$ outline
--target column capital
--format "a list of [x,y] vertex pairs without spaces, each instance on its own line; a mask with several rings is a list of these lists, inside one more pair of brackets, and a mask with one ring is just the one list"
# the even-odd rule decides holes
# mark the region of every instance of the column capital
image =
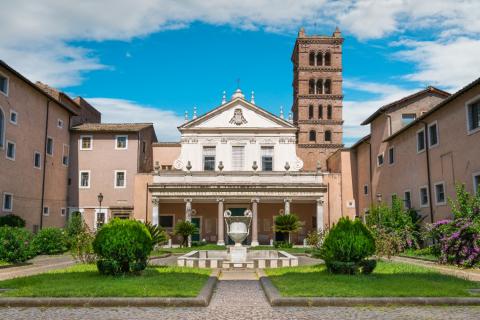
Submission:
[[288,203],[292,202],[292,199],[291,198],[288,198],[284,199],[285,204],[286,203]]
[[184,202],[187,203],[191,203],[192,202],[192,198],[184,198]]
[[219,202],[224,202],[224,198],[217,198],[216,201]]
[[324,199],[322,198],[324,197],[320,198],[316,200],[317,204],[323,205],[324,203]]
[[159,204],[159,198],[157,197],[153,197],[151,200],[151,201],[153,205],[154,206],[158,206]]
[[259,203],[260,201],[260,199],[258,198],[252,198],[251,201],[253,203]]

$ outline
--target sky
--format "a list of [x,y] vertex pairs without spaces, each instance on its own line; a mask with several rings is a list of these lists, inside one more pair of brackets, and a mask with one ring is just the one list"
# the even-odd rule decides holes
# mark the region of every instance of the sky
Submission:
[[283,105],[286,115],[292,106],[292,65],[290,59],[298,29],[303,26],[308,34],[331,34],[338,25],[345,39],[343,48],[344,128],[344,143],[348,146],[367,133],[369,128],[359,124],[381,106],[431,85],[454,92],[480,76],[480,0],[363,0],[359,1],[291,0],[245,0],[239,1],[217,0],[138,0],[134,1],[94,0],[72,1],[68,0],[16,1],[0,0],[0,31],[0,58],[33,81],[41,81],[62,90],[72,96],[82,96],[100,110],[103,122],[154,122],[159,141],[175,141],[180,138],[176,127],[184,121],[184,112],[188,111],[191,118],[195,106],[200,115],[219,105],[225,89],[228,99],[239,84],[248,99],[254,90],[256,104],[276,114]]

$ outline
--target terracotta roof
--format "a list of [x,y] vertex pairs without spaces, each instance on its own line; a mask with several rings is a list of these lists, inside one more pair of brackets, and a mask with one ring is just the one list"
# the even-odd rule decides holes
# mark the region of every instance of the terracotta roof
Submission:
[[417,92],[398,100],[388,104],[381,107],[371,115],[367,119],[360,124],[362,125],[366,125],[372,122],[376,118],[384,112],[389,109],[395,106],[401,105],[422,95],[430,93],[434,93],[448,98],[451,94],[447,92],[431,86],[430,86],[425,89]]
[[137,132],[149,127],[153,127],[153,123],[85,123],[80,125],[76,126],[71,129],[72,131],[93,132]]
[[369,134],[365,136],[357,141],[356,143],[349,147],[349,149],[354,149],[362,143],[370,139],[371,135],[372,134]]
[[181,146],[181,142],[163,142],[162,141],[158,142],[152,143],[152,146],[155,147],[177,147]]
[[478,85],[480,85],[480,77],[452,95],[448,98],[444,100],[428,111],[423,114],[414,121],[410,123],[390,136],[383,140],[385,142],[390,140],[397,136],[403,132],[414,126],[430,115],[448,104],[469,90]]

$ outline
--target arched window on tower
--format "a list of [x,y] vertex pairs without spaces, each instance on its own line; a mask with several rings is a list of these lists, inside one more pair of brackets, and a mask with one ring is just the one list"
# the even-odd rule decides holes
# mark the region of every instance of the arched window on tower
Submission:
[[323,63],[323,54],[322,52],[318,52],[316,56],[316,64],[317,66],[321,66]]
[[5,117],[3,112],[1,108],[0,110],[0,147],[4,148],[5,127]]
[[331,81],[332,80],[329,79],[325,80],[324,89],[324,93],[327,94],[331,94]]
[[314,130],[310,130],[309,135],[309,141],[314,142],[316,141],[316,132]]
[[332,119],[332,111],[333,113],[332,106],[330,105],[328,105],[327,110],[327,119]]
[[308,114],[309,119],[313,119],[314,117],[314,109],[313,105],[309,105]]
[[318,107],[318,117],[319,119],[323,119],[323,107],[324,106],[320,105]]
[[310,79],[309,82],[309,94],[315,94],[315,81],[314,79]]
[[330,66],[331,64],[331,56],[330,52],[326,52],[325,55],[324,62],[325,66]]
[[310,66],[314,66],[315,64],[315,54],[314,52],[310,52],[309,57],[309,64]]
[[323,79],[318,79],[316,83],[316,94],[323,94]]
[[324,136],[324,141],[329,142],[333,141],[332,140],[332,134],[330,130],[326,130],[328,131],[325,131]]

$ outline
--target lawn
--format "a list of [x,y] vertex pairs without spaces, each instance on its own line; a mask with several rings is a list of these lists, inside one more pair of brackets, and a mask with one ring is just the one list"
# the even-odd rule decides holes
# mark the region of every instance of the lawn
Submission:
[[380,262],[372,275],[335,275],[328,273],[323,265],[273,269],[267,269],[266,272],[273,283],[278,289],[282,296],[317,297],[439,297],[447,296],[451,297],[466,296],[471,296],[467,289],[480,288],[480,284],[435,272],[426,268],[402,263]]
[[0,297],[122,297],[192,297],[197,296],[209,277],[210,269],[202,269],[171,267],[149,267],[139,275],[132,275],[115,277],[100,275],[97,270],[95,265],[88,265],[82,264],[59,270],[37,275],[8,280],[0,281],[0,288],[9,288],[13,289],[0,292]]
[[436,262],[438,261],[438,257],[434,255],[423,250],[408,249],[404,251],[405,252],[399,254],[399,256],[414,258],[430,261]]
[[1,261],[0,259],[0,268],[5,267],[7,267],[12,265],[14,264],[5,261]]

